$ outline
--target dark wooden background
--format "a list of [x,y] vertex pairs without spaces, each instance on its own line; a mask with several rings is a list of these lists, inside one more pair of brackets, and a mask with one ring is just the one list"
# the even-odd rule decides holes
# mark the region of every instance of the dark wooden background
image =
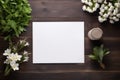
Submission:
[[[34,21],[84,21],[85,23],[85,63],[83,64],[38,64],[36,65],[32,63],[32,55],[31,53],[30,58],[30,59],[28,63],[24,63],[20,66],[20,70],[11,74],[9,77],[3,79],[2,77],[0,80],[44,80],[120,80],[120,22],[117,23],[113,25],[108,23],[108,22],[101,24],[98,22],[97,18],[97,14],[90,14],[82,11],[82,5],[81,0],[29,0],[30,3],[32,8],[32,19],[29,26],[27,28],[27,32],[25,32],[19,37],[22,38],[27,37],[29,42],[30,42],[31,46],[28,48],[27,49],[32,53],[32,23]],[[94,42],[89,40],[87,36],[87,32],[92,28],[96,27],[99,27],[103,29],[104,33],[103,38],[101,41],[107,47],[111,50],[111,54],[106,56],[107,57],[103,60],[106,64],[106,69],[104,70],[101,69],[98,64],[93,61],[91,61],[88,57],[89,54],[92,53],[92,49],[93,45],[98,45],[96,44],[100,42]],[[2,73],[1,72],[3,70],[2,65],[3,67],[2,61],[3,63],[3,58],[2,54],[7,47],[8,46],[8,42],[4,41],[2,35],[0,38],[0,76],[1,77]]]

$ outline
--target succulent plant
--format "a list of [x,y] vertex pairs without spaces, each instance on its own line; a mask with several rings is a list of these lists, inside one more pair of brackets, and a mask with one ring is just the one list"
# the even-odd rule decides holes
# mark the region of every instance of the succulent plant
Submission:
[[111,52],[107,49],[103,47],[105,46],[101,45],[99,46],[95,46],[93,49],[93,54],[90,54],[89,57],[90,58],[93,60],[95,60],[100,64],[101,68],[105,69],[105,64],[104,66],[103,60],[104,56],[110,53]]

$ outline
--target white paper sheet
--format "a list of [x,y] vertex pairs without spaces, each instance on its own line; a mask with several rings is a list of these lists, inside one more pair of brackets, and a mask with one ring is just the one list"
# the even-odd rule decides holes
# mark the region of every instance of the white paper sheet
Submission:
[[33,22],[33,63],[84,63],[84,22]]

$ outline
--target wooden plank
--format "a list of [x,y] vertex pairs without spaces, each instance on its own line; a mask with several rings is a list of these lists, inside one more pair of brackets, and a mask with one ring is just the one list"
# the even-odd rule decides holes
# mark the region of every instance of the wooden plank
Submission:
[[17,73],[12,75],[11,78],[12,80],[13,76],[15,80],[120,80],[120,76],[119,78],[120,72],[68,72],[66,73],[46,73],[48,74],[44,73]]

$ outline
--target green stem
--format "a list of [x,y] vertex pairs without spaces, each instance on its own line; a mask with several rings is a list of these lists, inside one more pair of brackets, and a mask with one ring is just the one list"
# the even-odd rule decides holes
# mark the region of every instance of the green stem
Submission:
[[100,67],[103,69],[105,69],[105,65],[101,62],[99,62]]
[[8,76],[12,69],[8,64],[5,69],[4,76]]

